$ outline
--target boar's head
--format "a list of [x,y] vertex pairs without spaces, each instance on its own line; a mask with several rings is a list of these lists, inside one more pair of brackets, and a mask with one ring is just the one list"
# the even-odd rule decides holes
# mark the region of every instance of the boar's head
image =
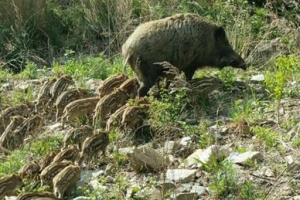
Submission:
[[229,43],[224,30],[221,26],[215,32],[215,48],[216,48],[214,52],[215,53],[214,58],[214,65],[218,67],[218,68],[222,68],[227,66],[231,66],[235,68],[240,68],[245,70],[247,68],[247,64],[245,62],[238,53],[234,51],[232,47]]

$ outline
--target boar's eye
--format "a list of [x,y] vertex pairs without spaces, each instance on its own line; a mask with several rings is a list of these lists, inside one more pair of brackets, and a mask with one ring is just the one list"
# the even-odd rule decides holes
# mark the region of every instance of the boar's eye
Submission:
[[215,32],[215,36],[216,40],[219,40],[226,39],[225,29],[224,31],[223,27],[218,27],[220,28],[217,28]]

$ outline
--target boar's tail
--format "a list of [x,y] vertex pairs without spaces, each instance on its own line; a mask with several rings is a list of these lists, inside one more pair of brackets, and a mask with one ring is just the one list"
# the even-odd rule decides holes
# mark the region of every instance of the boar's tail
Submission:
[[127,64],[130,57],[130,55],[128,55],[125,60],[124,65],[123,63],[123,68],[122,72],[125,76],[127,74],[126,71],[126,64]]

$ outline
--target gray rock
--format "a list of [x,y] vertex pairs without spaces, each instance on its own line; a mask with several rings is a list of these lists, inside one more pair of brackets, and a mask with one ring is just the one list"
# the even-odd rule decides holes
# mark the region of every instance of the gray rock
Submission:
[[159,182],[158,187],[165,190],[168,190],[176,188],[176,184],[174,182],[170,181],[161,181],[163,182]]
[[163,152],[163,153],[167,154],[171,154],[175,153],[175,152],[179,147],[179,146],[178,142],[172,141],[166,141],[164,145]]
[[17,196],[5,196],[5,200],[16,200],[17,198]]
[[298,195],[299,196],[295,196],[290,199],[291,200],[300,200],[300,196]]
[[142,147],[135,148],[130,152],[127,155],[129,159],[130,165],[136,172],[147,171],[154,171],[156,172],[165,169],[169,161],[155,150],[155,149],[145,146],[140,146]]
[[74,200],[90,200],[91,198],[90,197],[80,196],[73,199]]
[[104,170],[100,170],[98,169],[96,170],[82,170],[81,172],[80,179],[77,183],[76,182],[77,186],[81,186],[85,187],[88,184],[92,188],[98,191],[104,191],[108,190],[108,187],[103,185],[104,184],[100,183],[99,184],[98,177],[104,174]]
[[114,182],[114,178],[111,176],[107,176],[106,179],[106,183],[113,183]]
[[245,165],[250,160],[254,162],[261,162],[263,159],[263,157],[261,153],[256,151],[250,151],[243,153],[239,154],[237,153],[233,153],[227,158],[228,160],[229,161],[235,164],[240,164]]
[[102,175],[104,175],[104,170],[98,169],[97,169],[93,171],[92,176],[92,177],[97,178]]
[[147,187],[142,190],[138,192],[134,195],[134,199],[141,200],[146,200],[144,199],[151,200],[163,200],[163,196],[161,190],[158,189],[154,187],[148,188],[150,187]]
[[29,87],[33,87],[32,86],[30,83],[26,82],[25,83],[23,82],[24,83],[20,83],[16,85],[15,84],[15,88],[23,91],[27,90]]
[[192,138],[188,136],[187,137],[183,137],[180,142],[181,147],[182,146],[187,146],[190,142],[191,144]]
[[193,192],[198,194],[198,196],[201,196],[208,193],[207,190],[207,188],[199,185],[194,185],[191,190],[190,192]]
[[218,160],[222,157],[227,157],[229,154],[229,149],[226,147],[222,147],[217,145],[213,145],[204,150],[200,149],[197,150],[187,158],[185,162],[180,165],[182,167],[200,167],[204,164],[206,163],[213,157]]
[[127,154],[133,151],[134,147],[123,147],[125,148],[120,148],[118,149],[118,153],[124,156],[127,156]]
[[261,177],[275,177],[275,175],[271,169],[267,166],[262,166],[260,167],[259,168],[259,169],[251,173],[253,174],[253,175]]
[[5,91],[8,90],[6,91],[11,90],[14,88],[13,84],[9,83],[2,83],[0,89],[0,91]]
[[209,132],[212,134],[213,134],[218,138],[222,137],[221,136],[221,134],[226,133],[228,129],[226,126],[212,125],[214,126],[210,126],[209,128]]
[[105,186],[97,180],[95,179],[94,179],[90,181],[89,184],[94,190],[101,191],[109,191],[109,187],[107,186]]
[[183,169],[168,169],[166,172],[166,181],[169,182],[173,182],[171,181],[178,183],[176,182],[185,183],[192,181],[195,176],[197,172],[197,170]]
[[49,130],[55,132],[53,131],[57,131],[61,129],[61,123],[55,123],[53,124],[47,126],[47,127]]
[[250,80],[253,82],[262,82],[266,79],[265,78],[263,74],[260,74],[252,76]]
[[193,183],[183,183],[181,184],[180,184],[176,190],[177,191],[181,193],[186,192],[190,192],[193,186]]

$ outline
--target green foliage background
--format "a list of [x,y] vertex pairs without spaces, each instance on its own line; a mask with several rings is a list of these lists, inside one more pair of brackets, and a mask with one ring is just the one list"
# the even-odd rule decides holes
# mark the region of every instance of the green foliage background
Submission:
[[[79,54],[98,55],[101,51],[110,59],[119,54],[121,46],[128,36],[139,23],[168,16],[180,12],[192,12],[208,18],[223,25],[227,31],[228,36],[235,49],[244,55],[248,54],[252,42],[263,36],[266,31],[263,27],[268,24],[270,20],[268,16],[273,13],[284,15],[296,23],[296,15],[299,9],[293,0],[286,3],[279,1],[274,1],[266,7],[256,7],[250,1],[240,0],[215,0],[211,1],[203,0],[190,1],[172,0],[144,0],[146,1],[132,0],[41,0],[37,1],[31,0],[2,0],[0,3],[0,65],[8,68],[16,72],[23,70],[26,62],[31,61],[37,63],[41,66],[52,66],[53,59],[60,59],[67,53],[71,51]],[[289,7],[283,11],[282,13],[283,6]]]

